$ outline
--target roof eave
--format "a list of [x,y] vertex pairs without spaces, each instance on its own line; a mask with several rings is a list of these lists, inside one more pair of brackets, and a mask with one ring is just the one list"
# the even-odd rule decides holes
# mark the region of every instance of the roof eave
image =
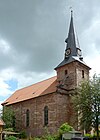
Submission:
[[41,96],[45,96],[49,94],[55,93],[56,91],[56,90],[53,92],[42,95],[36,96],[36,97],[23,100],[17,102],[9,103],[8,101],[8,105],[6,102],[5,106],[9,106],[15,104],[29,100],[30,100],[41,97]]
[[[84,63],[84,61],[82,61],[81,60],[80,61],[73,58],[70,62],[66,62],[67,63],[61,64],[61,63],[63,63],[64,60],[60,63],[56,68],[54,68],[54,70],[57,70],[58,68],[65,66],[66,64],[69,64],[76,61],[82,64],[90,70],[92,69],[88,65]],[[61,65],[60,64],[61,64]]]

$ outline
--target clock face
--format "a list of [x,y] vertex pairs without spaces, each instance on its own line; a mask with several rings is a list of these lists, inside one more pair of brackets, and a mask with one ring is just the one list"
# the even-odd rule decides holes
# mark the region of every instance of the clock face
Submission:
[[70,55],[71,51],[71,49],[69,48],[65,51],[65,55],[68,56]]

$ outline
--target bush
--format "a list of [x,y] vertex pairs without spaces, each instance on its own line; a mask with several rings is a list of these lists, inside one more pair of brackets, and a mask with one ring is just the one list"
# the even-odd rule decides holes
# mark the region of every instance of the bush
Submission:
[[23,132],[20,132],[20,134],[19,138],[24,138],[22,139],[27,138],[27,135],[25,131],[21,131]]
[[40,140],[42,139],[37,137],[32,140]]
[[63,133],[68,132],[73,130],[73,127],[69,125],[67,124],[69,123],[65,123],[61,125],[59,129],[59,132],[62,136]]
[[6,137],[5,140],[14,140],[18,139],[14,136],[8,136],[10,137]]
[[42,140],[53,140],[53,136],[49,134],[50,135],[47,135],[43,137],[42,136]]
[[36,137],[31,140],[60,140],[58,136],[59,135],[53,135],[49,134],[47,135],[40,137],[42,138]]
[[[97,139],[97,133],[95,133],[92,135],[87,133],[85,134],[84,135],[84,136],[89,138],[93,140]],[[100,138],[100,132],[99,134],[99,140]]]
[[83,135],[86,137],[92,138],[93,136],[90,134],[87,133]]
[[13,128],[6,128],[3,130],[8,131],[14,132],[12,131],[14,131]]

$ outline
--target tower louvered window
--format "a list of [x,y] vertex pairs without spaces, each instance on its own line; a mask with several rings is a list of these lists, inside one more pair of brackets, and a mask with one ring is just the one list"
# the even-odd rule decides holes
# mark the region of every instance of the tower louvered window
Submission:
[[44,125],[46,126],[48,123],[48,106],[45,106],[44,109]]
[[68,70],[65,70],[65,75],[69,74],[68,73]]

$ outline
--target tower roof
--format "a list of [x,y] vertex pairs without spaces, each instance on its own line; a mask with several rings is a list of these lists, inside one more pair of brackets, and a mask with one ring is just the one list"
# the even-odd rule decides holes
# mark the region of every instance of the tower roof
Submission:
[[70,23],[68,36],[65,41],[67,43],[66,46],[66,51],[69,47],[71,50],[71,56],[77,56],[77,49],[75,48],[80,48],[79,45],[78,39],[75,33],[75,31],[73,23],[73,12],[71,9],[71,18]]
[[70,63],[74,61],[78,61],[85,65],[86,65],[83,60],[82,54],[81,51],[78,40],[78,38],[75,32],[73,21],[73,12],[71,9],[71,16],[69,29],[68,36],[65,40],[66,46],[64,60],[54,69],[56,69],[66,64]]

